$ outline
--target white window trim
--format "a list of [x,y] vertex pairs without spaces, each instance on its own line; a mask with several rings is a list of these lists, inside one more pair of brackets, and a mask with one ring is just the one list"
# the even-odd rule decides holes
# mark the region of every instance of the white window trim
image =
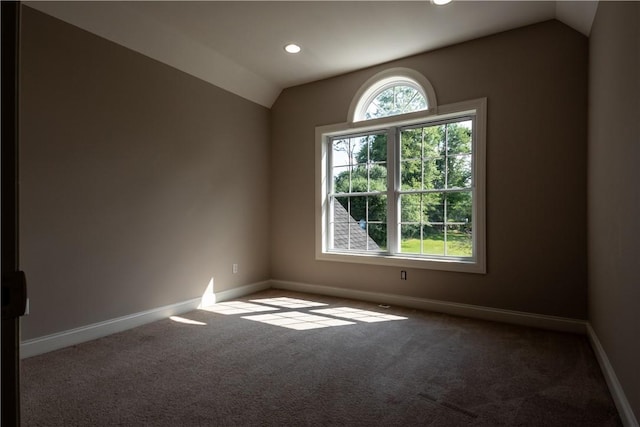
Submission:
[[[315,220],[316,242],[316,260],[402,267],[486,274],[486,219],[485,215],[486,203],[486,120],[487,98],[482,98],[468,101],[440,106],[417,112],[359,122],[351,122],[316,127],[315,165],[316,169],[316,216]],[[379,129],[385,125],[404,126],[429,121],[456,117],[466,115],[475,115],[473,144],[474,160],[473,179],[474,201],[474,257],[470,259],[413,257],[409,254],[395,255],[384,254],[346,253],[328,252],[327,245],[328,222],[326,218],[329,214],[327,193],[328,177],[327,165],[328,157],[328,141],[331,137],[351,131],[357,132]]]

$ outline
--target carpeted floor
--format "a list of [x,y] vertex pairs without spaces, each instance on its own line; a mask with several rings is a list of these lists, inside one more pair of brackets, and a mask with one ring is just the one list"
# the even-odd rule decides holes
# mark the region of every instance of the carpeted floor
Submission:
[[482,321],[349,300],[275,290],[270,290],[232,301],[156,323],[22,361],[22,417],[24,426],[546,426],[620,426],[621,422],[586,337]]

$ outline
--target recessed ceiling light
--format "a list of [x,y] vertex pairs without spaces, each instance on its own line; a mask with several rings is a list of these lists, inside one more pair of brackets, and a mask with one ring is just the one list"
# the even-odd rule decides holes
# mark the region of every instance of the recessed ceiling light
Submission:
[[431,3],[437,5],[445,5],[451,2],[453,0],[431,0]]
[[284,50],[289,53],[294,53],[292,54],[298,53],[301,51],[301,47],[299,45],[291,43],[284,46]]

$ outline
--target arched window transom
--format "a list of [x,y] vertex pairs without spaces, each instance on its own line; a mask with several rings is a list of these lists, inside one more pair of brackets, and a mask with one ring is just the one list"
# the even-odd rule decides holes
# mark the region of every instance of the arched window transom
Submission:
[[364,84],[356,95],[349,116],[349,122],[357,122],[421,111],[432,109],[436,105],[435,98],[435,92],[426,78],[413,70],[401,68],[395,68],[375,75]]
[[362,115],[361,120],[366,120],[397,115],[428,109],[428,105],[425,97],[419,87],[412,82],[403,82],[393,81],[391,86],[386,85],[375,93],[373,98],[364,105],[365,108]]

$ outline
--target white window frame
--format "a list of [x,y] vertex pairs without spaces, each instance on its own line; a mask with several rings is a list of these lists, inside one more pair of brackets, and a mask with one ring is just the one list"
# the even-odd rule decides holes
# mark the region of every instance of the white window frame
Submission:
[[[486,97],[453,104],[432,107],[427,110],[364,121],[351,121],[344,123],[316,127],[316,260],[380,265],[389,266],[486,274],[486,222],[485,218],[486,178],[486,116],[487,102]],[[473,256],[468,258],[440,257],[399,253],[370,253],[328,250],[330,209],[329,202],[329,170],[330,142],[333,137],[363,132],[434,122],[468,116],[474,117],[472,144],[472,163],[473,183],[472,187],[473,209]],[[392,141],[393,149],[387,151],[388,175],[394,174],[399,154],[399,145]],[[398,207],[399,188],[390,188],[387,201]],[[388,218],[390,239],[398,239],[396,228],[397,218]],[[396,176],[395,185],[399,185]]]

